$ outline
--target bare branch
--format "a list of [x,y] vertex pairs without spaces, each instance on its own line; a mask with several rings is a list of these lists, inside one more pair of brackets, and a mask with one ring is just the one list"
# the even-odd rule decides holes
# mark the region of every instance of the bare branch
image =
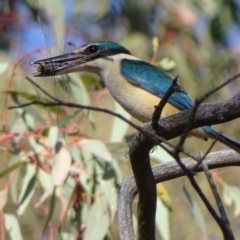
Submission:
[[213,180],[211,173],[208,168],[204,160],[202,163],[202,167],[204,171],[208,181],[213,194],[215,199],[221,216],[221,220],[220,222],[221,226],[220,226],[223,233],[224,239],[230,240],[234,240],[235,239],[232,232],[228,218],[223,205],[220,197],[217,191],[217,188]]
[[[230,121],[240,117],[240,94],[235,96],[229,100],[224,102],[213,104],[204,104],[200,105],[196,113],[191,126],[190,130],[203,126],[218,124]],[[189,122],[188,120],[192,113],[192,109],[188,109],[180,113],[164,118],[159,121],[159,126],[157,130],[157,134],[166,139],[171,139],[175,137],[180,135]]]
[[178,76],[173,80],[172,84],[162,98],[157,106],[155,106],[155,109],[153,113],[152,120],[152,128],[155,129],[157,128],[159,119],[160,119],[162,112],[163,109],[167,103],[169,98],[170,98],[173,93],[177,91],[178,92],[183,91],[182,89],[177,83]]
[[136,183],[138,187],[139,191],[138,214],[138,239],[141,240],[149,239],[150,240],[155,240],[155,223],[156,201],[156,188],[155,179],[153,175],[152,170],[150,163],[149,153],[153,146],[152,142],[146,136],[142,134],[137,134],[132,141],[129,150],[129,156],[130,160]]
[[[118,214],[120,234],[120,240],[131,240],[135,239],[133,228],[132,217],[132,203],[134,198],[138,192],[136,184],[133,176],[131,176],[125,179],[124,179],[120,186],[119,192],[118,205]],[[213,169],[222,167],[235,166],[240,166],[240,155],[232,150],[227,150],[223,151],[215,152],[209,154],[204,161],[208,166],[209,169]],[[162,182],[170,180],[184,176],[185,174],[179,165],[174,161],[170,162],[157,165],[152,168],[156,183]],[[190,158],[186,158],[181,160],[183,163],[189,170],[199,172],[203,171],[201,166],[198,167],[198,169],[195,169],[196,165],[196,161],[195,161]]]

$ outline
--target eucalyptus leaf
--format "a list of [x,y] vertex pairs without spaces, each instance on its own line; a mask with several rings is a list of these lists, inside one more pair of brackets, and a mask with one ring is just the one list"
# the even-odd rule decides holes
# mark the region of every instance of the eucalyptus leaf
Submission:
[[[123,139],[129,128],[129,124],[119,118],[115,117],[114,118],[112,128],[112,129],[109,142],[121,142]],[[115,113],[119,114],[124,117],[128,120],[132,119],[131,118],[131,115],[124,110],[115,100],[114,103],[114,109]]]
[[[45,97],[40,96],[33,94],[27,93],[29,92],[11,91],[6,92],[11,95],[12,99],[18,104],[19,104],[19,100],[24,99],[28,101],[23,103],[32,102],[42,102],[47,104],[52,103],[52,101]],[[66,114],[66,111],[62,108],[58,106],[50,106],[49,105],[48,110],[53,113],[57,113],[62,115]],[[45,106],[36,104],[38,105],[34,105],[37,107],[44,110],[45,108]],[[28,107],[27,109],[29,109]]]
[[48,191],[52,191],[54,187],[53,184],[53,180],[51,174],[41,169],[39,169],[37,173],[37,178],[39,181],[44,190]]
[[105,144],[101,141],[93,139],[81,139],[78,143],[80,147],[90,152],[94,155],[98,157],[107,162],[111,162],[112,161],[112,157],[111,154]]
[[58,138],[59,132],[59,127],[55,125],[56,126],[52,126],[49,130],[48,135],[48,137],[50,141],[50,143],[52,147],[55,146],[56,143]]
[[115,184],[115,180],[113,179],[109,179],[107,180],[102,180],[100,186],[104,193],[109,205],[109,208],[111,212],[111,223],[113,222],[115,215],[115,214],[117,210],[117,196],[118,196]]
[[0,178],[6,177],[6,176],[15,170],[20,167],[24,164],[26,163],[23,162],[18,162],[14,164],[9,167],[1,172],[0,173]]
[[66,232],[62,232],[61,235],[61,240],[76,240],[76,234]]
[[107,209],[105,205],[102,201],[98,200],[97,200],[91,207],[87,216],[86,223],[86,231],[85,231],[83,240],[102,240],[107,234],[110,223],[110,221]]
[[163,240],[170,240],[170,227],[169,216],[169,212],[168,210],[160,200],[158,198],[157,203],[156,220],[156,227],[160,234]]
[[56,188],[54,188],[54,191],[53,191],[51,199],[50,204],[48,215],[46,220],[44,226],[42,234],[43,239],[44,238],[49,239],[48,233],[49,235],[48,226],[48,225],[52,218],[54,212],[56,200]]
[[207,227],[206,222],[204,218],[203,214],[198,204],[192,195],[190,195],[190,194],[186,187],[184,185],[183,190],[184,191],[187,201],[188,201],[191,212],[197,225],[204,235],[205,236],[207,237]]
[[9,65],[9,62],[1,62],[0,65],[0,75],[4,73],[7,69]]
[[21,193],[20,191],[19,201],[19,205],[17,211],[18,215],[22,215],[23,214],[31,199],[35,191],[36,185],[36,167],[30,164],[27,164],[26,167],[26,172],[22,182]]
[[22,118],[17,118],[13,125],[12,124],[11,130],[12,132],[16,132],[17,134],[18,135],[14,136],[14,139],[15,143],[19,143],[22,138],[25,131],[26,130],[27,130],[26,124],[25,123]]
[[226,184],[223,185],[222,198],[223,202],[228,206],[234,205],[234,216],[239,216],[240,214],[240,191],[239,187],[234,186],[230,186]]
[[4,214],[4,222],[6,231],[7,231],[9,236],[11,240],[23,240],[22,235],[19,223],[17,219],[14,215],[10,214]]
[[170,161],[174,161],[174,158],[169,154],[162,148],[159,146],[155,146],[157,147],[154,147],[150,154],[151,158],[153,158],[160,162],[161,163],[169,162]]
[[54,159],[53,165],[51,173],[53,180],[53,185],[56,187],[62,186],[68,175],[70,170],[71,164],[71,156],[69,152],[68,152],[66,148],[62,147],[59,151],[59,152],[55,154]]

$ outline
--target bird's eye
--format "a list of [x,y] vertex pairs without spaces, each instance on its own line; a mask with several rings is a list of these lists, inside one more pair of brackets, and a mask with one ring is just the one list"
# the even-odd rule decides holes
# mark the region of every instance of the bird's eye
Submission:
[[98,46],[94,45],[89,46],[86,50],[86,53],[90,54],[95,53],[99,50]]

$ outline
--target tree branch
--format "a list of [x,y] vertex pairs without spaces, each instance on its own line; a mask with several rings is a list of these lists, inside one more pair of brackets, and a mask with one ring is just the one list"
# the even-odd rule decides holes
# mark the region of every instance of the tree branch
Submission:
[[[138,192],[134,177],[130,176],[123,180],[124,181],[120,184],[118,202],[118,218],[120,233],[120,240],[132,240],[136,239],[134,233],[133,229],[132,216],[132,203],[134,198]],[[235,166],[240,166],[240,155],[232,150],[225,150],[223,151],[215,152],[208,154],[204,161],[209,169],[213,169],[222,167]],[[166,181],[181,177],[185,175],[183,171],[179,165],[174,161],[170,162],[157,165],[152,167],[154,177],[156,182],[157,183]],[[199,172],[204,171],[200,165],[196,170],[196,162],[190,158],[186,158],[181,160],[183,163],[189,170]]]
[[233,240],[234,240],[234,238],[227,215],[220,197],[217,191],[217,188],[213,180],[212,175],[208,168],[204,160],[202,163],[202,167],[204,171],[215,199],[216,203],[218,207],[219,212],[221,216],[221,222],[220,220],[221,228],[223,233],[224,239]]
[[[138,214],[138,239],[141,240],[149,239],[150,240],[155,239],[155,223],[156,201],[156,185],[155,180],[150,163],[150,159],[149,154],[153,146],[152,142],[143,134],[137,134],[134,138],[129,149],[129,156],[132,168],[139,191]],[[144,141],[141,140],[144,139]]]
[[[197,110],[193,119],[191,128],[189,130],[199,127],[210,125],[218,124],[230,121],[240,117],[240,93],[229,100],[224,102],[213,104],[203,104],[199,106]],[[159,126],[157,130],[157,134],[166,139],[171,139],[180,135],[189,122],[189,118],[191,115],[192,109],[188,109],[180,113],[164,118],[159,121]],[[148,126],[151,124],[147,124]]]

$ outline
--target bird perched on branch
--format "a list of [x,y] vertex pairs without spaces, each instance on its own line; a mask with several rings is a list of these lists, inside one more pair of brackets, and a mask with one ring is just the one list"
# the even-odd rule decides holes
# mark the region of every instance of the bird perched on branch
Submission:
[[[92,43],[86,44],[72,52],[54,57],[36,61],[32,63],[38,66],[37,68],[38,72],[35,76],[51,76],[64,74],[74,72],[87,72],[97,74],[103,81],[116,101],[128,112],[134,117],[144,123],[151,121],[154,108],[159,102],[166,92],[172,83],[172,78],[167,74],[155,66],[141,60],[135,57],[124,47],[114,42],[108,41],[98,41]],[[180,112],[193,107],[193,103],[184,91],[174,92],[170,97],[162,112],[162,117],[166,117]],[[205,140],[209,138],[216,139],[231,148],[240,153],[240,144],[218,133],[215,129],[210,126],[203,126],[205,127],[194,129],[189,134]]]

